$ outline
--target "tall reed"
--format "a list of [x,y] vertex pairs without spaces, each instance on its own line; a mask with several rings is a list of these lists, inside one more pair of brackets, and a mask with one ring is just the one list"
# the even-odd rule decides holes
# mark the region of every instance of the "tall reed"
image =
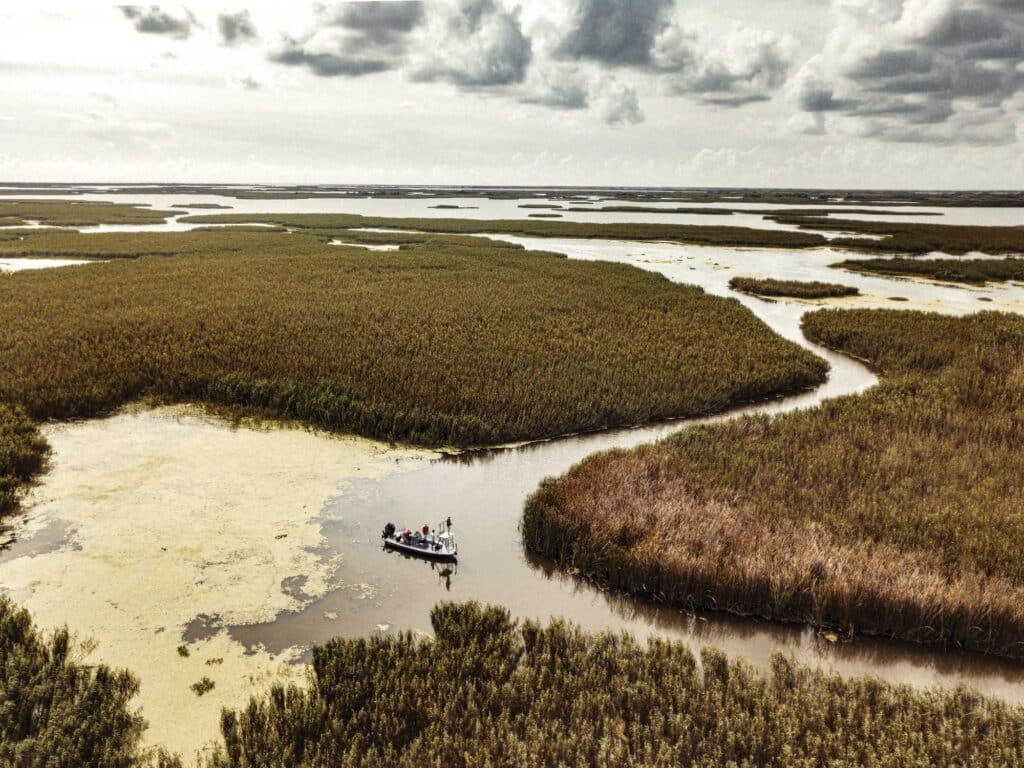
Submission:
[[871,391],[778,417],[749,417],[730,423],[687,430],[656,445],[592,456],[561,478],[546,482],[527,504],[522,526],[527,547],[613,586],[695,608],[724,610],[762,617],[1024,658],[1024,533],[1019,500],[1024,497],[1024,455],[1019,449],[1024,431],[1024,318],[990,312],[962,318],[878,310],[832,310],[806,315],[804,326],[809,338],[866,360],[882,372],[882,382]]

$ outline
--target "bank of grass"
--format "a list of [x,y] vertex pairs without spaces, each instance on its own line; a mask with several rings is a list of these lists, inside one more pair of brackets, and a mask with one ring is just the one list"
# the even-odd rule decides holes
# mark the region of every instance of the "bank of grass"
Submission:
[[23,225],[35,220],[50,226],[68,226],[73,227],[103,224],[159,224],[179,212],[154,210],[144,206],[104,202],[26,199],[22,200],[0,200],[0,225]]
[[19,409],[0,403],[0,517],[13,511],[26,484],[43,469],[48,455],[48,446],[34,423]]
[[844,260],[832,266],[839,268],[876,275],[923,278],[937,281],[981,285],[989,282],[1024,281],[1024,258],[982,259],[919,259],[894,257],[885,259]]
[[494,220],[369,217],[351,214],[205,214],[183,217],[181,221],[195,223],[267,223],[302,229],[343,231],[355,228],[387,228],[432,233],[457,234],[501,234],[522,236],[643,241],[661,241],[692,245],[709,245],[729,247],[809,248],[826,246],[829,240],[815,233],[738,227],[642,223],[586,223],[538,219]]
[[[434,639],[419,639],[410,633],[366,639],[335,639],[315,649],[307,686],[275,687],[238,710],[222,712],[222,738],[213,753],[199,758],[199,768],[400,768],[404,766],[564,766],[570,768],[611,765],[657,768],[672,766],[953,766],[1017,767],[1024,759],[1024,710],[964,690],[917,689],[887,684],[869,677],[846,679],[798,665],[777,654],[763,673],[712,649],[703,649],[698,658],[680,643],[654,639],[643,645],[625,634],[588,634],[565,622],[513,622],[505,609],[468,603],[436,605],[431,614]],[[4,765],[109,768],[181,768],[181,760],[158,749],[144,750],[140,741],[146,725],[132,705],[139,684],[129,672],[81,662],[81,646],[63,630],[45,634],[34,627],[28,615],[0,597],[0,760]]]
[[833,283],[814,281],[793,281],[770,279],[764,279],[738,276],[732,278],[729,282],[729,287],[735,290],[754,295],[772,297],[785,297],[805,299],[818,299],[854,296],[859,295],[859,290],[855,287]]
[[915,690],[866,678],[846,680],[795,664],[776,654],[769,673],[760,673],[709,648],[697,658],[680,643],[653,640],[644,646],[626,635],[587,634],[566,623],[514,623],[504,609],[442,603],[432,611],[433,643],[407,635],[368,639],[336,639],[314,650],[313,672],[306,688],[279,688],[222,717],[223,749],[211,759],[209,768],[314,768],[432,766],[467,768],[474,766],[633,766],[640,767],[697,766],[1016,766],[1024,759],[1024,712],[965,691]]
[[613,451],[589,458],[561,478],[545,482],[527,504],[522,527],[527,547],[608,585],[680,605],[833,628],[845,634],[866,633],[1024,659],[1024,530],[1019,507],[1024,494],[1024,364],[1024,318],[992,312],[957,318],[924,313],[877,310],[829,310],[806,315],[804,326],[808,338],[864,360],[881,372],[881,384],[867,392],[775,418],[757,417],[687,430],[660,443],[629,451]]
[[140,740],[146,724],[131,701],[138,691],[138,681],[127,671],[82,663],[83,647],[64,628],[45,634],[34,625],[27,611],[14,607],[7,598],[0,596],[0,764],[17,768],[89,766],[93,768],[181,768],[180,762],[159,751],[146,751],[141,748]]
[[[1024,253],[1024,228],[950,225],[925,223],[860,221],[796,212],[775,214],[768,212],[776,222],[798,227],[800,231],[764,229],[716,225],[691,225],[648,223],[605,223],[554,221],[541,219],[509,220],[481,220],[368,217],[348,214],[213,214],[184,217],[181,221],[215,223],[271,223],[288,227],[318,230],[345,230],[364,227],[458,234],[503,234],[520,236],[670,242],[689,245],[793,249],[832,247],[860,252],[921,254],[938,251],[956,255],[971,252],[994,254]],[[810,230],[868,235],[876,237],[836,237],[831,240],[816,232]]]
[[0,401],[22,407],[33,420],[98,416],[133,400],[198,401],[390,441],[433,446],[491,445],[681,416],[712,413],[738,403],[808,388],[824,380],[827,364],[777,336],[740,304],[629,266],[577,261],[478,238],[397,235],[406,242],[401,250],[382,253],[328,244],[325,236],[300,233],[222,230],[197,233],[76,234],[34,235],[17,244],[28,255],[87,255],[107,263],[16,273],[0,281]]
[[955,255],[977,252],[993,255],[1024,254],[1024,228],[1011,226],[980,226],[909,222],[861,221],[830,216],[808,215],[799,211],[770,216],[777,222],[796,226],[803,230],[825,231],[869,236],[865,237],[835,237],[829,242],[830,247],[862,252],[921,254],[939,252]]

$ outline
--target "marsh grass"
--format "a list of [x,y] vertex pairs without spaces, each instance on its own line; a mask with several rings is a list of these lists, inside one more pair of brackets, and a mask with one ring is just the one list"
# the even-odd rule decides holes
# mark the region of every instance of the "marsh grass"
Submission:
[[560,479],[547,481],[527,504],[522,527],[527,546],[608,585],[682,605],[835,628],[846,634],[867,633],[1024,659],[1024,528],[1019,511],[1024,492],[1024,365],[1024,318],[987,312],[963,318],[887,310],[831,310],[805,316],[807,337],[868,362],[882,373],[881,384],[866,393],[829,401],[817,408],[776,417],[755,417],[687,430],[660,443],[630,451],[613,451],[589,458]]
[[226,711],[221,719],[224,744],[208,768],[315,768],[431,766],[462,768],[474,766],[638,766],[731,766],[1017,766],[1024,760],[1024,712],[965,691],[915,690],[866,678],[845,679],[808,669],[775,654],[767,674],[728,659],[719,651],[705,648],[698,659],[680,643],[652,640],[644,646],[625,634],[588,634],[563,621],[514,623],[505,610],[471,604],[439,604],[431,613],[434,641],[416,640],[411,634],[371,639],[336,639],[314,650],[313,670],[308,687],[275,688],[237,712]]
[[735,290],[758,296],[799,298],[810,300],[814,299],[835,298],[859,295],[859,290],[855,287],[833,283],[814,281],[790,281],[771,279],[762,279],[738,276],[732,278],[729,282],[729,287]]
[[824,380],[826,363],[774,334],[740,304],[629,266],[577,261],[480,238],[396,235],[404,247],[386,253],[329,245],[325,234],[221,230],[197,233],[37,234],[13,246],[25,255],[89,256],[107,263],[15,274],[0,282],[0,401],[20,406],[35,420],[98,416],[134,400],[197,401],[389,441],[435,446],[489,445],[723,410],[733,404],[803,389]]
[[14,200],[0,200],[0,225],[22,225],[34,220],[50,226],[88,226],[102,224],[158,224],[181,212],[153,210],[147,207],[116,203],[58,200],[40,200],[36,199]]
[[797,226],[801,229],[879,236],[879,240],[862,237],[836,237],[829,242],[830,247],[862,252],[926,254],[932,252],[940,252],[957,255],[975,252],[998,255],[1024,253],[1024,228],[1011,226],[982,226],[852,220],[828,216],[808,215],[800,211],[770,216],[777,222]]
[[48,445],[36,426],[21,409],[0,403],[0,517],[14,510],[27,483],[44,469],[49,453]]
[[835,267],[870,274],[925,278],[937,281],[981,285],[989,282],[1024,281],[1024,258],[1009,258],[1000,259],[924,259],[902,258],[846,260],[833,265]]
[[127,671],[86,664],[82,662],[83,648],[64,628],[46,634],[36,628],[27,611],[16,607],[6,598],[0,595],[0,764],[14,768],[70,768],[80,766],[95,768],[180,768],[180,763],[159,751],[143,751],[139,741],[147,724],[131,704],[138,691],[138,681]]
[[811,233],[737,227],[642,223],[585,223],[536,219],[514,220],[493,220],[367,217],[351,214],[209,214],[183,217],[181,221],[196,223],[268,223],[303,229],[332,230],[346,230],[354,228],[390,228],[428,233],[463,234],[505,234],[522,236],[643,241],[664,241],[684,244],[744,247],[799,248],[827,246],[829,241],[821,235]]

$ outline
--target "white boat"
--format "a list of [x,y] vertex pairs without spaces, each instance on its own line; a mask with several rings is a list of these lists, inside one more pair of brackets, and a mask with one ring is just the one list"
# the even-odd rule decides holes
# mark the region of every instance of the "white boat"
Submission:
[[390,521],[385,527],[382,533],[384,548],[415,556],[434,560],[449,561],[457,561],[457,544],[451,532],[451,524],[448,520],[445,524],[440,526],[436,532],[424,525],[424,530],[413,531],[408,529],[398,530]]

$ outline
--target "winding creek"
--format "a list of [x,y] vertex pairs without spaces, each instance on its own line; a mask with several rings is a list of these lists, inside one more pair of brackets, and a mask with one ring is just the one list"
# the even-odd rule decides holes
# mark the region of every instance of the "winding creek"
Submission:
[[[517,527],[525,499],[545,477],[562,473],[592,452],[647,443],[694,424],[732,419],[747,413],[781,413],[865,390],[877,380],[862,364],[809,343],[798,330],[802,313],[821,305],[920,308],[959,314],[992,308],[1024,313],[1024,286],[1012,285],[966,288],[841,273],[827,266],[846,255],[830,249],[807,251],[702,248],[663,244],[506,237],[502,239],[582,258],[628,263],[742,302],[772,329],[830,361],[830,379],[815,391],[730,411],[712,418],[617,430],[459,455],[407,450],[304,430],[231,427],[190,408],[132,409],[108,419],[45,426],[55,459],[0,553],[0,588],[28,606],[43,625],[66,623],[97,642],[95,658],[131,667],[142,678],[141,708],[151,722],[150,740],[187,753],[216,735],[220,705],[239,706],[250,693],[274,681],[300,682],[309,647],[333,637],[429,629],[429,610],[439,599],[477,600],[502,604],[520,617],[563,617],[590,629],[673,637],[695,648],[711,644],[763,668],[774,651],[848,675],[866,673],[912,685],[967,685],[1014,702],[1024,702],[1024,667],[990,659],[865,639],[834,643],[810,630],[712,615],[693,615],[607,592],[531,558],[522,547]],[[388,520],[412,527],[451,515],[463,558],[456,567],[437,566],[382,551],[378,534]],[[860,287],[863,296],[826,303],[763,300],[733,293],[726,284],[736,274],[842,282]],[[200,701],[187,687],[204,674],[216,680],[216,690]]]

